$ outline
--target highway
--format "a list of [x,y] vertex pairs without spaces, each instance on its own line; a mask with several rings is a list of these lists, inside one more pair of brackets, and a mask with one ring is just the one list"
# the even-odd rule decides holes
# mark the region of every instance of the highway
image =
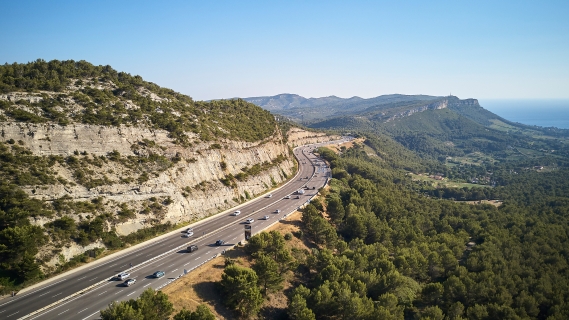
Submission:
[[[88,264],[84,267],[68,273],[61,277],[46,281],[33,289],[15,296],[0,300],[0,319],[98,319],[100,310],[105,308],[113,301],[120,301],[138,297],[148,287],[159,289],[216,256],[243,240],[245,220],[252,217],[255,221],[251,224],[253,235],[261,231],[309,201],[326,182],[329,170],[310,151],[321,145],[346,141],[351,138],[345,138],[338,141],[297,147],[294,152],[299,164],[299,172],[288,183],[273,192],[271,197],[266,196],[252,200],[232,210],[221,213],[212,218],[193,224],[194,236],[187,238],[182,237],[182,230],[178,233],[156,240],[150,240],[135,250],[127,250],[111,259],[103,259]],[[123,281],[110,280],[113,276],[124,271],[130,272],[130,278],[136,279],[136,283],[129,287],[123,286]],[[191,253],[186,250],[187,244],[196,244],[200,249]],[[166,275],[157,279],[150,277],[157,270],[165,271]],[[305,193],[296,198],[295,191],[306,187]],[[217,239],[225,240],[225,244],[221,246],[214,245]],[[230,215],[235,210],[240,210],[241,214],[237,216]],[[261,219],[266,215],[270,217],[266,220]],[[286,195],[291,195],[291,199],[285,199]]]

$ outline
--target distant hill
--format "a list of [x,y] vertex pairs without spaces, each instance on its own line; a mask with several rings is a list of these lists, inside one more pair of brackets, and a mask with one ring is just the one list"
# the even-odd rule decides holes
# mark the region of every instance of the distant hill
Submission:
[[273,96],[255,97],[243,98],[243,100],[253,103],[269,111],[283,115],[297,121],[306,121],[311,122],[319,119],[330,118],[349,114],[353,114],[361,112],[369,108],[380,108],[388,105],[395,104],[433,101],[442,98],[440,97],[423,95],[404,95],[398,94],[384,95],[372,98],[366,99],[358,97],[342,98],[335,96],[316,98],[307,98],[294,94],[281,94]]

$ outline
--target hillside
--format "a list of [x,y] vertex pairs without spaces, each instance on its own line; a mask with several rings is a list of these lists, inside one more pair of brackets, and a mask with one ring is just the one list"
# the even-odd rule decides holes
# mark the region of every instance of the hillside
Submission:
[[281,94],[276,96],[243,98],[243,100],[250,102],[272,112],[283,115],[297,121],[305,121],[309,122],[324,118],[341,116],[347,114],[352,114],[357,113],[372,107],[384,107],[391,104],[436,100],[438,97],[419,95],[402,95],[398,94],[386,95],[365,99],[359,97],[345,98],[341,98],[334,96],[315,98],[307,98],[294,94]]
[[296,164],[290,154],[291,146],[330,139],[322,134],[292,128],[283,133],[274,118],[269,112],[243,100],[227,100],[210,102],[194,101],[189,97],[145,81],[140,77],[116,71],[109,66],[95,66],[83,61],[39,61],[0,66],[0,176],[0,287],[2,291],[42,278],[46,274],[62,270],[88,258],[109,249],[117,249],[171,229],[176,224],[197,220],[236,205],[277,185],[295,173]]

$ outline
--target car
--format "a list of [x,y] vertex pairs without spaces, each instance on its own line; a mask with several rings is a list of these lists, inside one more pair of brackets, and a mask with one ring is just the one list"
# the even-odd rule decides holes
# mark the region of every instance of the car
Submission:
[[130,279],[126,280],[123,284],[125,285],[123,286],[129,286],[133,285],[136,281],[136,279]]
[[130,274],[126,272],[123,272],[119,274],[115,277],[117,280],[121,280],[121,281],[128,278],[130,275]]
[[265,220],[269,220],[270,216],[268,215],[264,215],[263,219]]
[[254,219],[250,218],[248,218],[245,222],[249,224],[253,223],[254,221]]
[[282,210],[279,209],[275,210],[275,214],[276,212],[277,214],[281,212],[281,211]]
[[267,198],[271,198],[272,196],[272,194],[268,194],[267,197]]
[[192,229],[191,227],[187,229],[186,232],[187,233],[193,232],[193,227]]
[[215,243],[216,246],[220,246],[226,243],[225,242],[224,240],[217,240]]
[[288,195],[283,198],[285,199],[290,199],[291,198],[290,195]]
[[300,197],[298,195],[294,198],[296,199],[300,199]]
[[198,246],[196,245],[191,245],[187,247],[187,251],[190,252],[190,253],[198,250]]
[[159,278],[164,276],[165,274],[165,272],[163,271],[157,271],[151,275],[155,278]]
[[188,238],[192,236],[193,236],[194,233],[192,232],[188,232],[186,233],[185,233],[181,236]]
[[236,211],[231,215],[237,216],[242,212],[238,210]]

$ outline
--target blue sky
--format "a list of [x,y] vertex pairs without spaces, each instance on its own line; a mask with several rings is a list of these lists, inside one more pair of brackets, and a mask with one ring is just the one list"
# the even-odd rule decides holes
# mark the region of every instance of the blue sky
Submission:
[[141,75],[144,79],[189,95],[197,100],[296,93],[306,97],[337,96],[343,97],[360,96],[366,98],[390,93],[444,95],[451,93],[462,98],[501,99],[569,99],[569,1],[248,1],[1,1],[0,38],[0,63],[26,62],[38,59],[85,60],[95,64],[110,65],[120,71]]

